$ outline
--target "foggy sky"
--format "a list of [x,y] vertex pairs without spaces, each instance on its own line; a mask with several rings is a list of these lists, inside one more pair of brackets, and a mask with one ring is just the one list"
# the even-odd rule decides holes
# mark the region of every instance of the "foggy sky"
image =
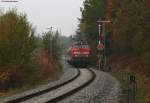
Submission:
[[77,19],[79,16],[79,18],[81,17],[80,8],[81,7],[84,0],[17,0],[20,2],[16,3],[2,3],[0,0],[0,9],[7,10],[15,7],[20,12],[26,13],[29,21],[34,25],[32,26],[36,26],[36,31],[39,33],[41,33],[45,31],[49,31],[45,28],[49,28],[52,27],[53,29],[54,30],[59,29],[57,30],[61,31],[62,35],[64,35],[68,36],[75,33],[75,31],[77,28],[78,23],[79,23]]

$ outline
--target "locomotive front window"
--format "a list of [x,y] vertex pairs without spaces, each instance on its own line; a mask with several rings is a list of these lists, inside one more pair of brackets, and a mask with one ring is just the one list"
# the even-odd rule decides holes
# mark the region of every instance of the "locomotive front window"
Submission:
[[89,48],[89,46],[87,45],[81,45],[81,48]]
[[89,48],[89,46],[87,45],[74,45],[75,48]]

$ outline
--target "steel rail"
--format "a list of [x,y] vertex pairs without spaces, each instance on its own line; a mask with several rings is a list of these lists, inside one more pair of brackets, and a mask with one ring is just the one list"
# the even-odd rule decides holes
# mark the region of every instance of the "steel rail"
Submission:
[[6,102],[4,103],[18,103],[26,100],[40,95],[51,91],[61,87],[73,81],[78,77],[80,76],[80,70],[76,68],[77,72],[77,74],[70,79],[64,82],[49,88],[44,89],[44,90],[33,93],[19,98],[15,98],[10,100],[6,100]]
[[[12,99],[14,100],[9,100],[6,102],[4,103],[18,103],[23,102],[25,101],[33,98],[47,93],[53,91],[51,90],[56,90],[61,87],[62,87],[71,82],[72,82],[79,77],[80,77],[81,74],[79,69],[76,68],[78,72],[77,75],[76,75],[70,79],[69,80],[57,85],[43,90],[38,92],[33,93],[29,95],[23,96],[25,97],[18,98]],[[87,86],[94,81],[96,76],[95,71],[94,73],[91,69],[87,68],[87,70],[89,70],[91,74],[91,78],[84,83],[82,84],[78,87],[63,94],[59,96],[53,98],[43,103],[55,103],[60,101],[68,97],[81,90]]]
[[81,90],[90,84],[94,81],[96,77],[96,73],[90,69],[86,68],[92,73],[92,76],[90,80],[84,84],[77,88],[72,90],[69,92],[55,98],[44,103],[56,103],[64,99],[65,99],[70,96]]

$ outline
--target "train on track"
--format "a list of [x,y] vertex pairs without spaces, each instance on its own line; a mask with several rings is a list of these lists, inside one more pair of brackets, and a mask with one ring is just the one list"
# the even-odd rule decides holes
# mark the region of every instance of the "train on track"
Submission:
[[91,49],[87,42],[83,41],[76,41],[78,42],[74,42],[69,48],[67,52],[67,62],[72,65],[75,66],[81,67],[85,67],[89,65],[90,63]]

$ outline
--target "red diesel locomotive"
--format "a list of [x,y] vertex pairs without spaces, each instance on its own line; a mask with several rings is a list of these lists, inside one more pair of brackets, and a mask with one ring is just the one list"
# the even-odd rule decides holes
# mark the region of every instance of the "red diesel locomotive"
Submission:
[[71,64],[75,66],[86,66],[90,64],[90,58],[91,50],[89,46],[86,42],[80,41],[81,42],[76,42],[72,44],[72,46],[68,49],[67,56],[67,61]]

